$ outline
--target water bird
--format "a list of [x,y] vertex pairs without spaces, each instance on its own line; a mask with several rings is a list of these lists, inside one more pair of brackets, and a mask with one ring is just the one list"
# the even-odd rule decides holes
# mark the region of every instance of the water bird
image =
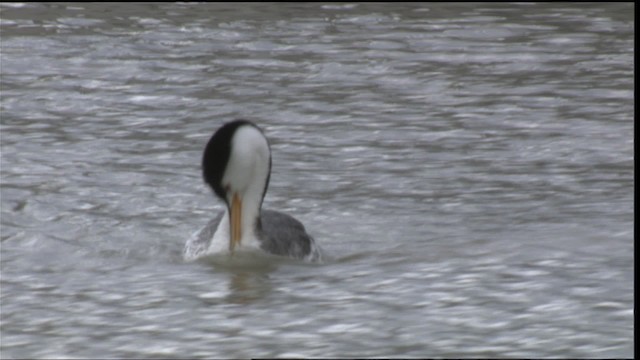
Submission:
[[202,159],[202,170],[204,181],[213,191],[215,195],[225,203],[226,209],[222,211],[187,241],[183,253],[185,260],[193,260],[204,256],[216,254],[233,254],[245,250],[260,250],[270,254],[313,261],[319,260],[321,256],[320,251],[313,238],[307,233],[303,224],[292,216],[278,211],[262,209],[263,200],[267,190],[271,173],[271,152],[269,143],[263,131],[255,124],[247,120],[239,119],[224,124],[212,136],[205,147]]

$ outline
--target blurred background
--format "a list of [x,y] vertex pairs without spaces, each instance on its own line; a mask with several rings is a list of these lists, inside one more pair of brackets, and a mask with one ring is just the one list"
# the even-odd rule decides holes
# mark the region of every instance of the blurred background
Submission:
[[[466,3],[315,3],[227,4],[1,3],[0,7],[1,295],[1,358],[78,357],[82,358],[383,357],[504,357],[621,358],[633,356],[634,3]],[[265,206],[287,212],[302,220],[328,255],[324,264],[281,262],[258,268],[220,268],[206,262],[185,263],[180,256],[185,240],[223,208],[201,181],[201,152],[212,133],[224,122],[237,118],[252,119],[264,129],[272,145],[273,169]]]

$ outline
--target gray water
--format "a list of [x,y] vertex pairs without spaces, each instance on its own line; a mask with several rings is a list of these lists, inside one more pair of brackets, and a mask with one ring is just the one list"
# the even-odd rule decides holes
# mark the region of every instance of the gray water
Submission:
[[[0,4],[1,55],[1,358],[295,357],[633,357],[634,3],[452,4],[437,3],[385,4],[311,3],[249,4]],[[222,267],[206,262],[184,262],[180,254],[185,240],[223,208],[200,179],[200,159],[208,138],[225,121],[247,117],[262,126],[272,145],[273,168],[265,205],[299,217],[329,257],[322,265],[280,260],[261,267]]]

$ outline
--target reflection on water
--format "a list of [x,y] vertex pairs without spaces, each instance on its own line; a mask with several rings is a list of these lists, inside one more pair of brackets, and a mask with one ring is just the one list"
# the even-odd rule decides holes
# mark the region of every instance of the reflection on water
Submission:
[[269,279],[266,274],[256,273],[241,272],[234,274],[229,285],[230,295],[226,300],[232,303],[241,304],[247,304],[264,298],[270,291],[269,283]]
[[[3,358],[80,357],[234,358],[239,357],[630,357],[633,352],[633,50],[634,30],[633,5],[627,3],[543,4],[420,3],[402,4],[211,4],[1,3],[0,8],[0,58],[1,348]],[[222,208],[202,182],[199,165],[204,144],[221,122],[240,117],[252,119],[263,127],[273,150],[273,168],[265,206],[296,215],[332,259],[321,265],[272,260],[263,266],[232,266],[216,260],[185,263],[180,256],[184,241]]]
[[225,303],[243,305],[250,304],[264,299],[270,294],[271,290],[269,274],[252,270],[246,270],[236,269],[228,274],[227,286],[226,291],[222,292],[216,291],[200,294],[199,297],[204,303],[210,306],[214,306],[218,304]]

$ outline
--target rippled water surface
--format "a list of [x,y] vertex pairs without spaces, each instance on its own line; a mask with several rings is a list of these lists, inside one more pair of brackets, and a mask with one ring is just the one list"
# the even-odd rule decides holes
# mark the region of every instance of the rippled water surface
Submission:
[[[436,3],[386,4],[313,3],[247,4],[4,4],[0,5],[1,125],[1,358],[29,357],[340,357],[633,357],[633,335],[634,5],[630,3],[576,4],[452,4]],[[323,265],[285,261],[252,267],[221,267],[205,262],[185,263],[180,255],[185,240],[222,208],[200,179],[200,158],[207,139],[222,123],[242,116],[262,125],[273,146],[273,171],[265,205],[298,216],[330,257]]]

